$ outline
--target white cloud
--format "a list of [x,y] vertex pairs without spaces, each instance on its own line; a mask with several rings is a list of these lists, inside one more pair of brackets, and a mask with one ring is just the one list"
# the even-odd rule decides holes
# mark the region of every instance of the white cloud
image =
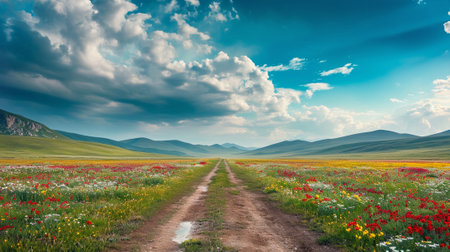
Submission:
[[398,99],[396,98],[390,98],[390,101],[393,103],[405,103],[405,100]]
[[299,127],[304,133],[304,135],[314,139],[323,139],[329,137],[341,136],[358,132],[374,130],[382,128],[388,125],[392,124],[391,119],[382,117],[380,114],[370,111],[364,112],[358,112],[350,111],[339,108],[330,108],[321,104],[320,106],[303,106],[303,109],[295,114]]
[[187,3],[193,6],[199,6],[200,4],[199,0],[185,0],[186,2]]
[[347,63],[342,67],[340,67],[326,71],[321,72],[320,75],[323,76],[328,76],[334,74],[340,73],[346,75],[351,73],[356,65],[351,63]]
[[405,131],[420,134],[429,134],[450,129],[450,75],[445,79],[437,79],[433,81],[433,86],[432,91],[434,95],[430,98],[421,100],[411,105],[406,106],[396,113],[398,127],[401,127]]
[[446,33],[450,34],[450,21],[448,21],[443,25],[444,27],[444,29]]
[[196,28],[188,24],[185,20],[186,17],[180,14],[176,14],[172,16],[172,19],[176,21],[178,25],[179,34],[183,36],[184,39],[189,39],[193,35],[198,35],[199,38],[204,41],[210,39],[210,36],[206,34],[201,32]]
[[293,138],[296,136],[297,132],[296,133],[292,132],[288,132],[286,129],[278,128],[274,128],[270,133],[268,137],[270,141],[270,142],[274,143],[292,139]]
[[[110,1],[105,1],[101,2],[96,6],[98,10],[97,16],[102,20],[104,24],[112,29],[116,32],[120,31],[126,21],[126,14],[137,9],[136,5],[126,0],[114,0]],[[68,4],[63,5],[68,7]]]
[[208,17],[220,22],[224,22],[230,20],[239,19],[239,16],[237,11],[233,6],[231,11],[223,11],[220,6],[220,2],[213,1],[209,6],[210,11]]
[[165,6],[165,11],[166,13],[170,13],[179,8],[177,1],[178,0],[170,0],[172,1]]
[[314,92],[324,90],[330,90],[334,88],[327,83],[310,83],[302,86],[308,87],[305,94],[308,98],[311,98],[313,96]]
[[260,68],[262,69],[269,72],[276,71],[298,70],[300,70],[302,67],[305,60],[306,59],[295,57],[290,60],[289,65],[282,65],[282,64],[275,66],[267,66],[265,65]]
[[417,4],[420,5],[425,5],[426,4],[425,0],[417,0]]
[[435,99],[437,99],[441,100],[441,98],[443,103],[445,101],[450,102],[450,76],[447,76],[447,79],[437,79],[433,81],[434,86],[433,90],[432,90],[435,96]]

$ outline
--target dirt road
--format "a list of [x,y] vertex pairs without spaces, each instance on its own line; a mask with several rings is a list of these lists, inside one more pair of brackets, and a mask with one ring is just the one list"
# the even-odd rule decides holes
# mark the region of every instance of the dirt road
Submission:
[[[188,238],[194,234],[196,229],[201,229],[198,225],[202,223],[194,221],[202,219],[205,215],[205,198],[207,194],[207,187],[218,168],[221,161],[218,161],[214,169],[209,174],[205,176],[200,184],[195,191],[195,192],[188,196],[183,198],[174,206],[172,210],[174,213],[167,222],[159,226],[151,232],[153,232],[152,239],[148,242],[143,244],[140,251],[175,251],[179,250],[179,243],[185,239],[187,234],[189,234]],[[180,229],[184,232],[179,233]]]
[[269,202],[263,193],[249,191],[245,189],[242,181],[236,177],[225,160],[220,160],[216,165],[213,170],[204,177],[193,193],[182,198],[178,203],[167,206],[136,231],[129,235],[129,239],[118,245],[115,250],[122,251],[181,251],[178,244],[188,238],[202,238],[200,232],[204,230],[206,213],[205,200],[208,194],[208,186],[215,175],[221,162],[225,162],[225,167],[228,174],[228,178],[235,186],[227,189],[224,219],[221,240],[223,245],[241,251],[338,251],[333,248],[317,245],[319,234],[310,230],[301,223],[299,217],[284,213]]
[[301,224],[298,217],[284,213],[278,209],[272,204],[266,200],[264,194],[245,190],[241,180],[238,179],[230,169],[228,163],[225,161],[226,168],[230,181],[237,186],[233,189],[239,191],[239,194],[228,194],[224,226],[224,234],[222,237],[222,241],[225,246],[230,246],[240,251],[336,251],[336,249],[318,245],[316,241],[319,235]]

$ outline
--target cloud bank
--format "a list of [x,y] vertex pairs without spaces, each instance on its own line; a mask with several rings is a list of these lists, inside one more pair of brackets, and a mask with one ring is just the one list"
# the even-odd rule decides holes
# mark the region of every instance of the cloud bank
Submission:
[[[266,70],[259,67],[247,56],[230,56],[226,53],[215,49],[208,34],[189,24],[188,16],[178,13],[172,14],[170,19],[177,27],[176,33],[158,28],[158,22],[150,14],[139,12],[138,6],[127,0],[108,1],[104,0],[91,1],[87,0],[41,0],[35,2],[32,12],[21,11],[12,18],[4,20],[0,47],[3,52],[0,57],[3,66],[0,72],[1,90],[3,97],[35,103],[50,109],[57,103],[65,107],[65,113],[76,115],[81,114],[108,118],[125,112],[130,119],[144,118],[151,123],[173,122],[203,118],[213,118],[241,113],[253,113],[256,117],[293,119],[288,110],[291,104],[300,102],[300,92],[292,89],[275,88]],[[210,13],[218,22],[238,18],[237,11],[224,12],[217,1],[210,4]],[[163,10],[167,12],[177,11],[178,1],[171,1]],[[201,60],[183,60],[185,54],[204,56]],[[289,67],[298,68],[301,62],[294,58]],[[188,5],[199,6],[199,1],[189,0]]]

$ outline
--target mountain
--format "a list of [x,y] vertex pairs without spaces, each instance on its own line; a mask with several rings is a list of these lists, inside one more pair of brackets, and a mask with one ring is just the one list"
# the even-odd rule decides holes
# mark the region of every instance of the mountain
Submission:
[[244,151],[249,151],[257,149],[256,147],[246,147],[231,143],[225,143],[220,146],[222,146],[226,148],[234,148]]
[[106,138],[82,135],[68,132],[52,130],[40,123],[0,109],[0,156],[5,157],[35,155],[114,156],[130,156],[130,157],[167,155],[178,156],[205,157],[261,157],[284,158],[305,157],[350,158],[355,157],[376,159],[385,157],[398,158],[427,158],[450,159],[450,130],[423,137],[383,130],[360,133],[332,139],[327,139],[313,142],[298,140],[281,142],[257,149],[249,148],[230,143],[209,145],[197,145],[177,140],[169,140],[161,141],[148,139],[143,137],[118,141]]
[[419,137],[414,135],[408,134],[403,134],[385,130],[377,130],[375,131],[367,132],[349,135],[332,139],[318,140],[320,141],[313,142],[306,148],[302,151],[298,150],[297,149],[296,154],[315,154],[320,152],[321,150],[348,144],[359,143],[364,143],[382,141],[396,140],[407,139],[413,139]]
[[299,140],[289,141],[285,141],[271,145],[245,153],[247,155],[271,155],[291,153],[306,155],[310,154],[314,154],[318,151],[329,148],[342,145],[363,142],[372,142],[377,141],[392,140],[414,138],[418,137],[413,135],[407,134],[400,134],[395,132],[384,130],[376,130],[376,131],[360,133],[337,138],[332,139],[328,139],[312,142],[305,141]]
[[60,139],[65,139],[65,137],[55,131],[50,129],[42,124],[32,120],[19,115],[8,112],[0,109],[0,134],[3,135],[28,136],[41,137]]
[[386,152],[404,150],[424,149],[429,148],[447,148],[449,155],[450,153],[450,135],[442,136],[435,136],[431,136],[421,137],[402,139],[385,141],[367,142],[348,144],[333,147],[316,152],[315,154],[328,154],[351,153],[357,153],[380,152]]
[[435,134],[429,136],[440,136],[438,137],[443,136],[450,136],[450,130],[446,130],[448,131],[445,131]]
[[123,158],[163,158],[170,157],[160,154],[137,152],[124,149],[114,146],[97,143],[69,140],[71,139],[49,138],[41,137],[19,136],[0,135],[0,158],[23,158],[62,157],[68,158],[81,157],[93,157],[97,158],[101,157],[114,158],[118,157]]
[[180,156],[184,156],[186,155],[182,152],[175,151],[171,150],[164,150],[156,148],[148,148],[136,146],[119,141],[112,140],[112,139],[97,137],[87,136],[79,134],[62,131],[57,130],[57,132],[73,140],[90,142],[99,143],[115,146],[125,149],[135,151],[151,153],[155,153],[169,155]]
[[292,141],[285,141],[274,144],[261,148],[247,152],[243,153],[246,155],[274,155],[289,152],[296,150],[302,150],[311,144],[311,142],[299,140],[296,140]]
[[176,151],[183,154],[183,156],[198,156],[202,157],[225,156],[232,156],[238,154],[243,151],[234,147],[227,148],[217,144],[213,145],[195,145],[177,140],[173,140],[157,141],[146,138],[137,138],[120,141],[120,142],[134,147],[141,148],[147,148],[156,149],[164,151]]
[[220,156],[230,157],[243,152],[239,149],[234,147],[227,148],[217,144],[213,145],[195,145],[177,140],[172,140],[158,141],[149,139],[143,137],[118,141],[106,138],[87,136],[79,134],[62,131],[56,131],[61,134],[73,140],[91,142],[106,144],[116,146],[125,149],[135,151],[161,154],[179,156],[211,157]]

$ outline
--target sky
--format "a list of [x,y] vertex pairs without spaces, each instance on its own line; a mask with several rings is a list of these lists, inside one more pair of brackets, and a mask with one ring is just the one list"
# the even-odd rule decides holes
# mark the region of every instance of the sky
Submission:
[[208,0],[155,0],[151,1],[113,0],[38,0],[34,1],[0,0],[0,108],[41,122],[54,129],[119,140],[136,137],[146,137],[157,140],[176,139],[197,144],[234,143],[246,146],[258,147],[286,140],[316,140],[381,129],[420,135],[427,135],[450,129],[450,0],[292,0],[288,1]]

